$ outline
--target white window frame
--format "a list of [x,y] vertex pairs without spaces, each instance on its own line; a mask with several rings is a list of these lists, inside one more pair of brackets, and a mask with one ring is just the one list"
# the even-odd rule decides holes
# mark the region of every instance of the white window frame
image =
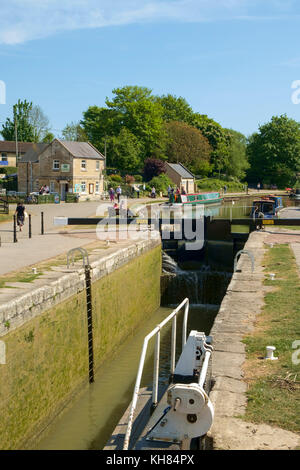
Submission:
[[95,193],[98,194],[99,194],[100,186],[99,181],[96,181],[95,184]]
[[[79,189],[81,189],[81,193],[84,193],[85,195],[86,191],[86,181],[81,181],[80,186],[81,184],[81,188]],[[83,191],[83,187],[84,185],[84,189]]]
[[5,152],[1,153],[1,161],[8,161],[8,158],[7,153],[3,153]]
[[96,161],[96,171],[100,171],[100,161]]
[[60,161],[56,159],[53,160],[53,165],[52,169],[55,171],[59,171],[60,169]]
[[81,169],[82,171],[86,171],[87,169],[87,163],[85,159],[83,160],[81,160]]
[[50,181],[49,189],[50,193],[54,193],[55,191],[55,181]]

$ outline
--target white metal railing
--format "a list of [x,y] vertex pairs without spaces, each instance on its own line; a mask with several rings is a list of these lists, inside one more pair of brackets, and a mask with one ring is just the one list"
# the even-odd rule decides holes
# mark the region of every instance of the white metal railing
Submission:
[[170,369],[171,374],[174,374],[175,368],[176,340],[177,313],[185,306],[182,330],[182,351],[186,343],[187,331],[187,324],[189,309],[189,299],[185,298],[177,308],[164,320],[151,331],[144,339],[138,370],[129,416],[127,428],[124,440],[123,450],[128,450],[134,415],[137,403],[143,370],[148,346],[148,344],[151,338],[156,335],[156,341],[154,359],[154,368],[152,394],[152,403],[157,405],[158,395],[159,364],[160,346],[160,331],[171,319],[172,321],[171,354]]

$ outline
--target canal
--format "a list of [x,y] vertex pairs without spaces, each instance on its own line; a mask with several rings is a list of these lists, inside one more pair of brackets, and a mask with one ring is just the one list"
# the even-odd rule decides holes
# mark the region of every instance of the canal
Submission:
[[[37,442],[35,448],[41,450],[85,450],[90,449],[99,450],[103,448],[131,400],[141,351],[144,337],[172,311],[172,306],[177,305],[187,296],[191,302],[188,330],[195,329],[209,334],[221,302],[231,278],[232,273],[233,259],[214,270],[208,262],[195,265],[193,267],[181,265],[164,253],[163,258],[163,277],[167,285],[162,295],[162,306],[143,322],[140,326],[124,343],[119,345],[109,359],[99,369],[96,373],[94,383],[85,387],[61,414],[54,419]],[[206,208],[206,214],[215,217],[249,217],[252,201],[246,198],[238,201],[228,202],[220,206]],[[169,362],[170,328],[163,331],[161,349],[161,383],[167,384],[169,372]],[[154,342],[151,342],[144,372],[142,386],[150,385],[153,371],[153,356]],[[181,338],[181,320],[176,334]],[[285,205],[290,205],[288,198],[284,198]]]

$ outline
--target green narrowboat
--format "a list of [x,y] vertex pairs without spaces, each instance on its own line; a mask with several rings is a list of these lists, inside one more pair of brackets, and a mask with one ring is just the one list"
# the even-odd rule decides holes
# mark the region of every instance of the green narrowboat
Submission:
[[208,192],[206,193],[198,193],[182,195],[181,194],[177,195],[171,194],[169,199],[169,203],[174,204],[188,205],[209,204],[218,204],[222,203],[223,199],[218,192]]

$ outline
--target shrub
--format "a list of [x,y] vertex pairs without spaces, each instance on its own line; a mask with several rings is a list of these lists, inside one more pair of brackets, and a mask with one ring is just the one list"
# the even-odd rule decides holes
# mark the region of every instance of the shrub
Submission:
[[142,176],[140,175],[134,175],[134,178],[136,182],[142,182],[143,180]]
[[132,184],[136,181],[135,180],[134,176],[130,175],[126,175],[125,178],[126,185],[127,184]]
[[123,182],[123,180],[121,176],[116,174],[112,174],[114,175],[110,175],[109,179],[114,182],[121,183]]
[[169,177],[165,174],[161,174],[161,175],[155,177],[151,179],[151,180],[146,187],[152,189],[152,187],[155,187],[156,191],[156,193],[160,192],[167,193],[168,186],[173,184]]
[[214,191],[219,191],[224,188],[225,184],[227,187],[227,191],[230,192],[240,192],[244,190],[244,184],[239,182],[222,180],[215,178],[204,178],[206,179],[198,180],[197,183],[197,187],[199,190]]

